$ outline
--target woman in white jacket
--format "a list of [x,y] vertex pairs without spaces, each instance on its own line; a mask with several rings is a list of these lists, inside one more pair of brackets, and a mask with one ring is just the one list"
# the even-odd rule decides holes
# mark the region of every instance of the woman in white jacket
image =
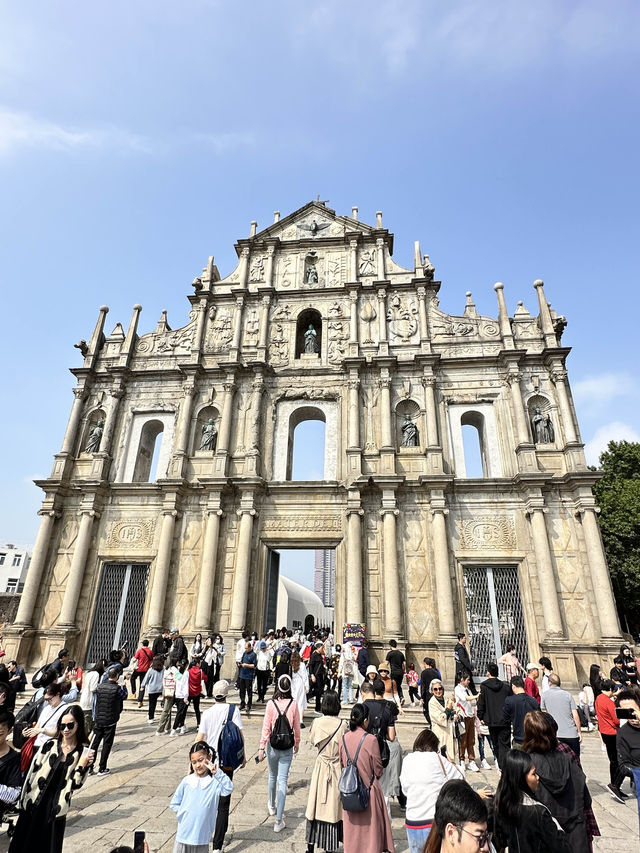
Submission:
[[434,817],[436,801],[444,783],[452,779],[464,778],[459,768],[439,753],[439,739],[432,731],[425,729],[419,734],[414,743],[412,752],[404,757],[400,778],[402,790],[406,797],[405,825],[409,844],[409,853],[421,853],[430,831]]
[[291,656],[291,689],[292,697],[298,706],[300,721],[300,727],[305,729],[305,725],[302,721],[304,712],[307,707],[307,694],[309,690],[309,680],[308,671],[298,652],[294,651]]

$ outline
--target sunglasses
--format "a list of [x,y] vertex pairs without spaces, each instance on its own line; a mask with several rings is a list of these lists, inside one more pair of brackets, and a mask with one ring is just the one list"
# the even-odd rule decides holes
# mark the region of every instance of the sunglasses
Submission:
[[444,692],[444,688],[442,687],[434,687],[433,690],[433,692]]
[[480,850],[490,841],[492,837],[492,833],[486,832],[480,835],[477,835],[461,826],[456,827],[463,832],[473,837],[477,842]]
[[377,671],[380,673],[378,674],[389,674],[391,670],[381,669]]
[[63,730],[71,730],[75,728],[76,726],[76,721],[69,723],[61,723],[60,725],[60,729]]

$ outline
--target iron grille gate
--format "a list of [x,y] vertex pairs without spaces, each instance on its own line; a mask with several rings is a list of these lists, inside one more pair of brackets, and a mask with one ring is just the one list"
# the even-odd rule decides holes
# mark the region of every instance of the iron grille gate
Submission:
[[127,642],[130,655],[136,648],[139,640],[147,586],[149,564],[134,564],[104,563],[94,614],[92,629],[85,662],[94,662],[106,657],[111,650],[120,648]]
[[[464,566],[463,573],[469,643],[472,660],[480,676],[485,676],[487,664],[495,661],[505,653],[508,645],[514,644],[518,661],[525,665],[529,658],[528,645],[521,601],[517,566],[491,567]],[[504,675],[502,666],[499,675]]]

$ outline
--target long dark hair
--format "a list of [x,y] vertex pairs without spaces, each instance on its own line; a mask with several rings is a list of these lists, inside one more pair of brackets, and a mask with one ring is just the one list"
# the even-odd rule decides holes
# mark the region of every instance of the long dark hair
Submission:
[[506,755],[505,762],[495,796],[494,813],[505,826],[515,825],[519,826],[521,822],[522,806],[524,793],[531,793],[527,784],[526,777],[533,765],[533,761],[529,753],[516,749],[511,749]]
[[349,723],[350,731],[355,731],[358,727],[363,727],[364,723],[369,718],[369,709],[367,705],[362,703],[357,703],[351,710]]
[[589,681],[594,693],[594,700],[601,693],[602,687],[602,679],[600,675],[601,668],[599,664],[591,664],[590,668]]
[[62,739],[62,730],[61,728],[63,716],[71,715],[76,723],[76,743],[77,747],[87,745],[88,739],[86,732],[84,714],[79,705],[75,704],[70,704],[65,711],[58,719],[57,726],[57,739],[60,743]]

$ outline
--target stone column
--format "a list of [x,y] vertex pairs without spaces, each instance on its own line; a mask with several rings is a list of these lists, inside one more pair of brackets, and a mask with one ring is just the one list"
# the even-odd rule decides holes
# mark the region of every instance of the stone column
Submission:
[[109,390],[111,401],[107,412],[102,439],[100,447],[100,452],[110,453],[114,430],[120,401],[124,394],[124,390],[121,384]]
[[385,279],[385,272],[384,249],[384,240],[381,238],[377,238],[376,241],[377,269],[377,278],[381,281]]
[[87,557],[90,548],[92,531],[94,520],[100,516],[94,509],[85,509],[80,512],[81,519],[66,586],[61,610],[57,622],[59,626],[72,626],[75,622],[77,607],[84,577]]
[[235,574],[230,624],[229,629],[232,633],[239,633],[245,625],[250,574],[251,552],[253,525],[253,517],[257,514],[254,508],[242,508],[236,511],[240,518]]
[[603,638],[617,638],[621,635],[616,607],[599,528],[596,516],[596,508],[592,506],[584,506],[579,511],[591,573],[595,600]]
[[360,382],[357,371],[352,371],[349,381],[349,407],[348,430],[348,445],[351,449],[360,447],[360,393],[359,395]]
[[443,635],[447,634],[451,635],[455,632],[452,586],[449,567],[449,552],[446,525],[446,515],[448,515],[448,509],[441,505],[437,505],[432,502],[431,509],[433,540],[433,549],[436,589],[438,607],[439,633]]
[[362,508],[347,508],[347,566],[346,589],[346,623],[360,623],[364,622],[363,594],[362,545],[362,525],[361,518],[364,514]]
[[168,507],[163,510],[163,519],[152,585],[148,619],[148,630],[161,630],[163,626],[166,593],[172,554],[176,520],[178,516],[177,509]]
[[[397,540],[396,519],[399,513],[395,505],[395,498],[383,498],[383,506],[381,513],[383,520],[383,550],[384,556],[383,577],[385,620],[385,628],[388,635],[402,636],[402,621],[397,553]],[[393,506],[384,506],[385,502],[393,503]]]
[[251,410],[252,414],[250,432],[250,447],[259,451],[260,428],[261,416],[262,396],[264,392],[264,377],[260,374],[256,375],[252,383],[252,395]]
[[357,244],[357,240],[350,240],[349,247],[350,245],[349,256],[349,281],[354,282],[358,280]]
[[23,591],[21,595],[14,626],[27,627],[31,626],[33,614],[45,565],[54,524],[56,518],[60,517],[60,513],[53,510],[41,510],[39,513],[42,519],[36,540]]
[[378,305],[379,336],[380,343],[383,343],[387,341],[386,312],[386,290],[382,288],[377,291]]
[[195,381],[193,377],[190,377],[184,381],[182,389],[182,398],[179,411],[175,442],[175,455],[183,455],[186,453],[193,402],[196,390],[195,387]]
[[555,386],[565,437],[566,443],[576,442],[578,440],[566,386],[567,372],[561,368],[556,368],[551,371],[551,378]]
[[198,307],[198,312],[196,324],[196,329],[194,337],[194,341],[191,352],[191,361],[197,361],[201,351],[205,329],[205,324],[207,309],[207,300],[205,296],[199,300]]
[[261,352],[266,353],[268,335],[269,311],[271,300],[271,295],[266,295],[262,297],[261,304],[261,313],[259,335],[258,350]]
[[241,288],[246,288],[247,284],[249,268],[249,256],[250,252],[248,246],[242,249],[239,262],[239,279]]
[[65,433],[61,450],[61,454],[72,454],[74,450],[79,426],[85,399],[87,395],[87,391],[83,384],[73,388],[74,401]]
[[232,410],[233,398],[236,387],[231,377],[228,377],[226,382],[223,385],[224,395],[218,440],[216,448],[218,452],[228,452],[232,418]]
[[237,353],[240,347],[242,330],[242,319],[244,300],[244,296],[236,296],[233,324],[233,335],[231,349]]
[[434,376],[426,376],[421,380],[425,390],[426,428],[426,443],[428,447],[435,447],[439,446],[437,419],[437,412],[435,396],[435,388],[436,380]]
[[426,287],[418,287],[416,291],[418,297],[419,321],[420,337],[421,341],[427,340],[429,335],[428,330],[427,310],[426,303]]
[[522,396],[520,384],[521,374],[517,369],[510,369],[507,376],[507,382],[510,388],[516,424],[516,431],[518,444],[525,444],[531,442]]
[[527,513],[530,519],[534,549],[534,553],[539,583],[545,628],[547,638],[555,638],[563,636],[563,629],[557,589],[544,513],[544,506],[542,498],[529,500],[527,504]]
[[350,308],[350,334],[349,343],[357,348],[359,340],[358,317],[357,311],[358,305],[358,292],[355,290],[349,292]]
[[514,340],[504,296],[504,286],[500,281],[493,286],[497,296],[498,306],[498,318],[501,335],[505,349],[514,349]]
[[543,334],[546,346],[554,349],[557,345],[557,339],[553,327],[551,315],[544,291],[544,284],[542,280],[536,280],[533,285],[537,292],[539,308],[539,314],[541,330]]
[[265,279],[267,286],[271,287],[273,280],[274,256],[275,252],[275,248],[272,244],[267,247],[267,259],[265,275]]
[[217,557],[220,523],[223,513],[220,507],[220,494],[211,500],[206,512],[206,524],[201,567],[199,580],[195,624],[195,630],[203,633],[211,628],[211,616],[217,564]]
[[381,448],[387,448],[394,446],[392,435],[391,422],[391,378],[387,375],[382,375],[379,381],[380,394],[381,428]]

